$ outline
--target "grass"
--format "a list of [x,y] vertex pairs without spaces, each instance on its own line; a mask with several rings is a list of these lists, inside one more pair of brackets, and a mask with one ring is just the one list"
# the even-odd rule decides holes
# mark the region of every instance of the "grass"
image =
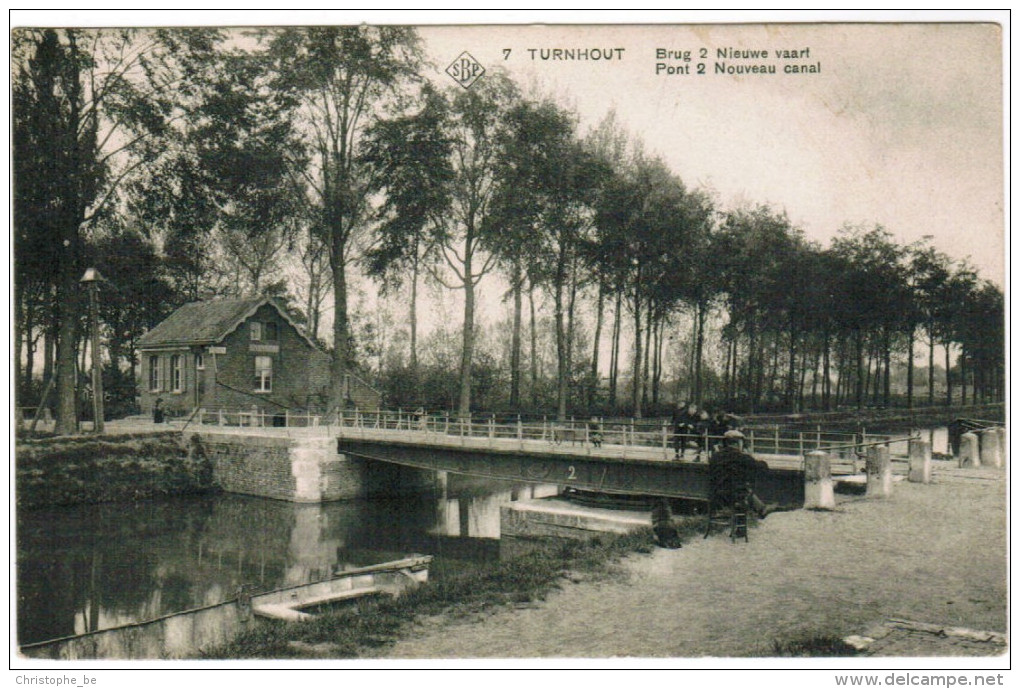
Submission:
[[19,508],[32,509],[51,506],[139,500],[159,496],[194,494],[213,490],[212,469],[208,459],[197,449],[181,445],[179,433],[165,432],[108,437],[80,436],[19,440],[16,446],[16,500]]
[[[230,643],[202,654],[203,658],[230,659],[253,658],[304,658],[311,657],[356,658],[368,651],[391,643],[409,633],[415,620],[421,617],[442,614],[453,618],[468,617],[545,599],[548,594],[568,581],[598,580],[621,575],[620,558],[634,552],[648,553],[653,550],[651,529],[642,529],[625,535],[606,534],[584,541],[554,541],[542,543],[526,554],[499,563],[490,569],[454,576],[424,584],[396,598],[386,598],[370,606],[320,614],[308,621],[293,623],[258,623],[255,627],[240,634]],[[682,533],[692,533],[698,528],[694,523],[689,528],[681,521]]]
[[858,650],[844,641],[842,637],[832,634],[822,634],[781,641],[774,639],[769,655],[775,657],[844,657],[860,655]]

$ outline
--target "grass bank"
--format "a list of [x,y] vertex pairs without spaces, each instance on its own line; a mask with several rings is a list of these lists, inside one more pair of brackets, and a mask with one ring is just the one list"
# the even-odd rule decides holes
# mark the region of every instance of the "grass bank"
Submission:
[[[383,599],[368,607],[322,613],[308,621],[297,623],[265,623],[236,637],[231,643],[203,654],[204,658],[230,659],[245,658],[357,658],[410,634],[415,620],[430,616],[441,615],[454,619],[488,613],[544,600],[551,591],[571,582],[596,581],[623,575],[618,563],[623,556],[637,552],[649,553],[654,546],[650,527],[624,535],[605,534],[586,541],[558,541],[542,543],[526,554],[500,563],[489,569],[431,581],[396,598]],[[682,523],[681,529],[689,535],[697,529],[696,521]]]
[[140,500],[161,496],[196,494],[215,490],[210,462],[199,452],[192,452],[181,441],[181,435],[176,432],[154,433],[103,437],[77,436],[19,440],[16,445],[16,500],[18,508],[29,509],[52,506]]

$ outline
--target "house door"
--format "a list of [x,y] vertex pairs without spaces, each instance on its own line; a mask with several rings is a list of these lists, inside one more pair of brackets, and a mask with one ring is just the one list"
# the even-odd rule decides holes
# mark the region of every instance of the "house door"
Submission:
[[204,360],[202,352],[195,354],[195,380],[196,378],[195,393],[196,397],[194,403],[196,407],[201,406],[203,402],[206,388]]

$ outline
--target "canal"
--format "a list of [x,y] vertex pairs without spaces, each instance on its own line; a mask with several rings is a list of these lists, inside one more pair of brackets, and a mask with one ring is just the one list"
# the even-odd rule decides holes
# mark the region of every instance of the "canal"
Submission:
[[243,584],[255,592],[327,578],[334,570],[379,563],[417,552],[435,556],[429,575],[433,579],[495,563],[499,558],[500,506],[513,501],[556,495],[556,485],[520,485],[439,472],[433,490],[402,498],[354,500],[321,504],[298,504],[230,494],[26,511],[17,515],[17,620],[19,645],[127,624],[232,598]]

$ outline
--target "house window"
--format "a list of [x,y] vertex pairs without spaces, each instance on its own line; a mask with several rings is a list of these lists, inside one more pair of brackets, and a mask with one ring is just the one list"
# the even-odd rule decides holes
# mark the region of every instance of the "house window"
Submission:
[[183,379],[181,357],[180,355],[172,355],[170,358],[170,368],[171,390],[174,392],[181,392]]
[[251,341],[257,342],[262,340],[262,323],[260,322],[252,321],[250,324],[250,337]]
[[272,357],[268,356],[255,356],[255,392],[270,392],[272,389]]
[[149,356],[149,388],[150,392],[160,392],[160,381],[159,358],[158,356]]
[[278,325],[274,322],[266,322],[265,325],[265,337],[267,341],[272,342],[276,342],[278,338]]
[[196,370],[201,371],[205,370],[204,363],[204,359],[202,353],[195,354],[195,366]]

